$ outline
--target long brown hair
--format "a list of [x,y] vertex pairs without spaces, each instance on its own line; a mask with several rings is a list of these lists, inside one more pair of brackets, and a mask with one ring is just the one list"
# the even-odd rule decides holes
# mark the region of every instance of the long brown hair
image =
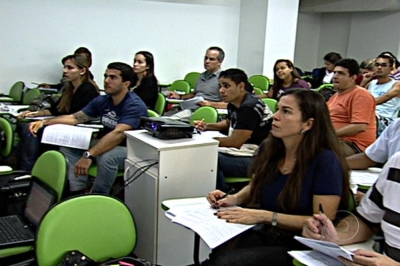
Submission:
[[[344,156],[340,148],[339,140],[333,127],[325,101],[321,95],[310,90],[292,89],[284,92],[281,96],[290,95],[296,97],[302,116],[303,123],[312,117],[314,119],[312,127],[305,133],[298,147],[296,154],[296,159],[294,167],[283,189],[279,194],[278,201],[283,210],[290,211],[295,211],[298,207],[302,188],[302,184],[311,163],[318,154],[325,150],[332,150],[340,161],[344,179],[343,182],[343,194],[341,200],[341,206],[347,206],[349,193],[349,168]],[[282,139],[275,137],[270,133],[267,140],[263,142],[260,151],[250,167],[249,172],[253,177],[251,189],[252,203],[259,203],[262,189],[265,184],[274,180],[278,174],[280,161],[285,158],[285,147]]]
[[276,61],[273,68],[274,78],[274,82],[271,88],[273,93],[272,98],[277,99],[277,96],[280,90],[283,86],[283,80],[278,77],[277,73],[276,68],[278,64],[283,62],[286,63],[287,67],[292,69],[293,71],[291,72],[292,78],[292,82],[289,88],[291,87],[296,79],[301,79],[301,77],[298,73],[295,67],[291,61],[287,59],[280,59]]
[[[71,60],[73,64],[75,64],[80,70],[84,69],[86,70],[82,76],[81,74],[81,83],[88,81],[96,88],[97,92],[100,92],[99,88],[95,82],[89,78],[89,72],[88,68],[89,64],[87,59],[88,58],[82,55],[68,55],[62,59],[62,63],[64,66],[64,64],[67,60]],[[62,94],[62,96],[59,103],[57,107],[58,112],[63,113],[68,113],[70,109],[71,103],[75,88],[74,87],[72,83],[68,81],[67,80],[64,84],[64,90]]]

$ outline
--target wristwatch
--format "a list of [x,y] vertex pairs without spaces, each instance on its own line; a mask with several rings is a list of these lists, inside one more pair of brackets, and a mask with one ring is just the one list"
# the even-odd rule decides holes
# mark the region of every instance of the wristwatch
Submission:
[[91,155],[89,151],[87,151],[83,153],[83,157],[89,159],[94,160],[95,158]]
[[276,227],[278,225],[277,214],[276,212],[273,212],[271,223],[272,226]]

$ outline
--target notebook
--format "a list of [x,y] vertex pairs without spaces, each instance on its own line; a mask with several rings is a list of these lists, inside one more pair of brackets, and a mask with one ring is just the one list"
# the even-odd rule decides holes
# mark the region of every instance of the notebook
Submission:
[[36,230],[43,216],[52,206],[57,200],[57,195],[56,191],[40,180],[38,178],[32,177],[30,189],[27,195],[26,203],[22,217],[15,215],[0,217],[0,249],[18,246],[32,245],[34,243]]

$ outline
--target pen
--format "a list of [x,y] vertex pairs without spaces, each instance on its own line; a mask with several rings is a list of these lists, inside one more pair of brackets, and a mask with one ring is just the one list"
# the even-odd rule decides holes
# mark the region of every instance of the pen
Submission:
[[[322,223],[321,233],[322,239],[323,240],[325,240],[324,231],[325,223]],[[319,203],[319,214],[324,214],[323,208],[321,203]]]
[[198,128],[198,125],[202,123],[204,122],[204,118],[203,118],[199,121],[201,122],[198,122],[197,126],[196,124],[196,128]]
[[231,189],[225,194],[220,198],[217,200],[221,200],[225,198],[229,195],[233,193],[234,191],[235,193],[235,189],[233,188]]

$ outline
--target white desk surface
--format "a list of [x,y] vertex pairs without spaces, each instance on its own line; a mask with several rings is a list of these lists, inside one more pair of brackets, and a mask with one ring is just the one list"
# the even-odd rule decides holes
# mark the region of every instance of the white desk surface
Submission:
[[147,130],[134,130],[130,131],[125,131],[125,135],[129,138],[133,138],[141,141],[159,150],[168,150],[172,149],[189,147],[196,146],[202,146],[212,144],[218,145],[220,143],[216,140],[215,140],[204,134],[193,134],[193,138],[183,138],[166,140],[153,137]]
[[5,110],[0,110],[0,114],[10,114],[14,116],[17,116],[19,112],[19,110],[24,109],[30,108],[29,107],[29,105],[7,105],[8,109],[7,111]]

